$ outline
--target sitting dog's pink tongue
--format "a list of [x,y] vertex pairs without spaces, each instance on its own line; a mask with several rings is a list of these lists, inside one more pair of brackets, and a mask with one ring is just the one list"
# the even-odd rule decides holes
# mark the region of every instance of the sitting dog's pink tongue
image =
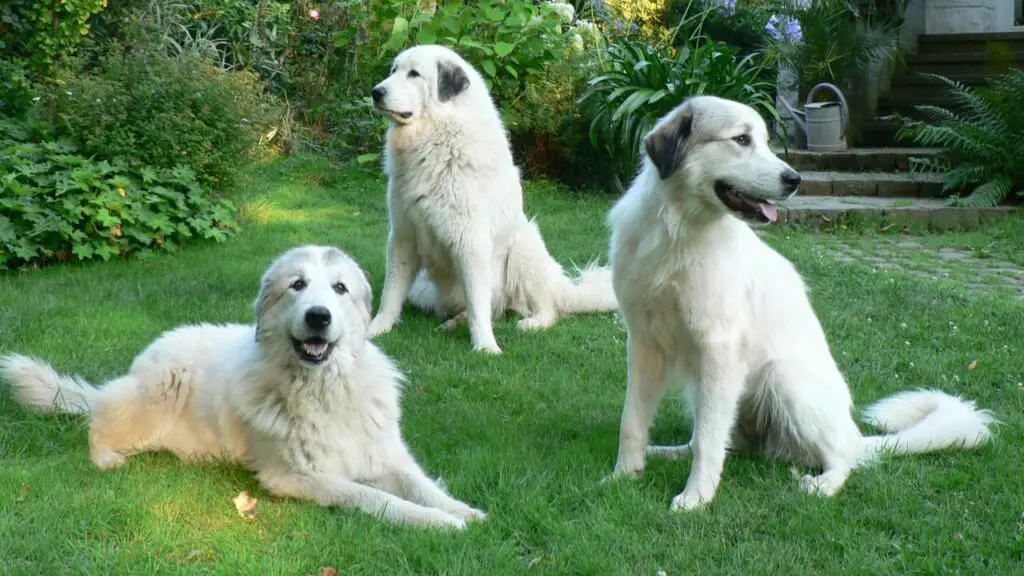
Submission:
[[760,202],[758,205],[760,209],[762,214],[771,222],[776,222],[778,218],[778,214],[776,206],[770,203],[764,202]]

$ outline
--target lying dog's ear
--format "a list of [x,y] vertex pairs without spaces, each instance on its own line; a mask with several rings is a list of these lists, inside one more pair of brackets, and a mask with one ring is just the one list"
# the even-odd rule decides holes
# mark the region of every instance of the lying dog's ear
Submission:
[[441,61],[437,63],[438,73],[437,87],[438,91],[438,98],[440,102],[446,102],[469,88],[470,82],[466,72],[457,64],[449,62]]
[[644,142],[646,152],[648,157],[657,169],[661,180],[669,178],[674,171],[680,160],[685,147],[685,141],[690,135],[692,129],[693,117],[692,109],[685,104],[671,119],[647,135]]
[[256,313],[255,341],[259,343],[260,339],[262,326],[262,321],[265,315],[269,310],[280,298],[280,293],[275,292],[272,288],[270,275],[268,271],[261,280],[261,290],[254,304]]

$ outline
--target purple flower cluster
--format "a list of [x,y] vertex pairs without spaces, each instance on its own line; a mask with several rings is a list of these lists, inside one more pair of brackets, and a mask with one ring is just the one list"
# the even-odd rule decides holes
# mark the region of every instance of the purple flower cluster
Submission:
[[786,15],[773,15],[769,19],[764,28],[776,41],[787,41],[795,43],[802,41],[802,32],[800,24],[796,18]]
[[718,6],[719,11],[725,14],[730,15],[734,15],[736,11],[737,0],[718,0],[719,8]]

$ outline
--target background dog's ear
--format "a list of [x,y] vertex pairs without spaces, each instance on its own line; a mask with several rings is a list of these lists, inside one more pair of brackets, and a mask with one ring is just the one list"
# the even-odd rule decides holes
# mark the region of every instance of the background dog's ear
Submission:
[[658,171],[660,178],[664,180],[671,176],[684,150],[685,140],[690,136],[693,119],[693,113],[689,106],[684,106],[670,120],[646,136],[644,143],[647,155]]
[[446,102],[469,88],[470,82],[468,76],[461,66],[450,62],[440,61],[437,66],[438,68],[438,78],[437,82],[438,96],[439,101]]

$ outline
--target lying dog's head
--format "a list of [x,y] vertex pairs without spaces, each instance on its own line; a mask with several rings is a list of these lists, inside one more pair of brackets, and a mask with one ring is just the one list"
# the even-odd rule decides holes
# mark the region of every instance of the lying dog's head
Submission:
[[375,86],[371,92],[375,109],[400,124],[410,124],[421,118],[453,106],[476,84],[478,90],[483,84],[480,75],[454,51],[440,45],[423,45],[406,49],[395,58],[390,76]]
[[800,175],[770,150],[766,123],[754,109],[741,103],[712,96],[700,96],[688,99],[658,121],[644,141],[647,158],[671,192],[692,195],[694,198],[679,198],[685,202],[699,202],[707,208],[730,212],[748,220],[766,222],[778,219],[774,201],[790,198],[796,191],[800,182]]
[[256,301],[256,338],[263,346],[291,350],[302,365],[315,366],[327,361],[338,348],[349,355],[357,353],[365,341],[372,310],[372,291],[365,274],[352,258],[338,248],[309,245],[291,249],[278,258],[263,275],[260,294]]

